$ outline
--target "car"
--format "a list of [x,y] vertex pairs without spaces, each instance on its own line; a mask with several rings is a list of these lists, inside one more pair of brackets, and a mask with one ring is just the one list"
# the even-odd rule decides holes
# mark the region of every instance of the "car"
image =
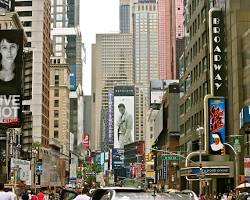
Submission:
[[238,197],[237,196],[236,200],[250,200],[250,193],[248,192],[244,192],[240,193]]
[[187,194],[181,193],[183,194],[175,193],[157,193],[153,191],[150,192],[143,189],[134,188],[128,187],[110,187],[106,188],[102,188],[95,190],[91,198],[91,200],[180,200],[178,199],[187,200],[196,200],[189,195],[191,194]]
[[60,200],[72,200],[78,195],[77,192],[73,191],[75,190],[67,189],[63,189],[61,192],[60,196]]
[[193,197],[194,200],[199,200],[199,199],[195,192],[191,190],[185,189],[187,190],[183,190],[179,193],[188,194],[192,197]]

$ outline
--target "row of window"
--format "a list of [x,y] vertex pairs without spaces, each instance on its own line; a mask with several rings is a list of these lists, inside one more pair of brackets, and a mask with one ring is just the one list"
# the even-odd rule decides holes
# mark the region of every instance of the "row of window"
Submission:
[[195,126],[196,128],[198,124],[199,125],[203,126],[204,120],[204,110],[202,110],[196,113],[187,120],[185,124],[181,124],[180,127],[180,134],[184,134],[188,132],[189,131],[191,131]]
[[201,11],[201,12],[193,22],[188,31],[189,34],[190,32],[190,39],[192,39],[200,28],[202,23],[205,23],[206,16],[205,9],[204,7]]
[[190,16],[191,18],[191,16],[195,11],[197,7],[198,7],[200,2],[202,1],[200,0],[192,0],[192,3],[191,0],[189,0],[190,2],[188,9],[188,12]]
[[180,106],[180,115],[187,113],[188,113],[188,112],[191,108],[193,106],[200,102],[203,102],[205,95],[209,94],[208,93],[208,83],[206,82],[194,91],[192,92],[190,96],[188,96],[185,102],[181,105]]
[[137,7],[137,11],[145,11],[143,10],[148,11],[156,11],[156,5],[140,5]]

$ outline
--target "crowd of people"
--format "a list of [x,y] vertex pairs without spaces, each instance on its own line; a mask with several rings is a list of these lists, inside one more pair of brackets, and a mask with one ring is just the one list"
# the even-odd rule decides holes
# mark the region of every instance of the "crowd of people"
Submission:
[[6,188],[3,183],[0,183],[0,200],[59,200],[60,198],[60,190],[54,191],[47,190],[43,189],[40,189],[35,192],[35,190],[24,189],[23,191],[15,192],[13,188]]
[[[37,189],[37,191],[28,189],[23,189],[23,191],[16,192],[12,189],[14,188],[6,188],[3,183],[0,182],[0,200],[59,200],[63,199],[64,200],[68,200],[68,196],[66,196],[64,197],[61,192],[62,190],[62,188],[58,188],[53,190],[51,190],[47,188]],[[88,200],[90,199],[89,194],[89,189],[87,188],[80,189],[80,188],[75,191],[76,192],[78,193],[74,200]]]

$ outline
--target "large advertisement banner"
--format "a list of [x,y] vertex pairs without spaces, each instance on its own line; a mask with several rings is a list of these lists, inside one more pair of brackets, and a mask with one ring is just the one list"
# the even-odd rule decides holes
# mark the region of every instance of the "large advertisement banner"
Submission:
[[112,169],[118,169],[124,167],[124,149],[112,149]]
[[124,148],[124,145],[134,142],[134,114],[135,110],[134,105],[134,86],[115,86],[114,89],[114,148]]
[[224,18],[222,10],[218,8],[212,8],[209,12],[209,30],[210,30],[209,34],[210,50],[210,62],[211,88],[212,94],[215,96],[226,96],[227,92],[227,83],[225,61],[225,54],[224,50],[225,46],[224,41],[225,35],[224,31],[225,27],[224,22]]
[[23,59],[23,30],[0,30],[0,58],[1,62],[0,69],[0,124],[2,124],[6,127],[20,127],[21,123],[21,105],[22,101],[21,96],[22,92],[22,81]]
[[108,143],[109,145],[113,145],[114,139],[114,118],[113,105],[114,99],[113,90],[110,90],[108,94]]
[[226,132],[225,117],[225,99],[223,98],[210,98],[208,100],[209,126],[209,145],[210,153],[213,154],[221,154],[221,149],[223,149],[226,136],[225,137]]
[[20,180],[25,181],[26,186],[27,185],[31,185],[31,174],[30,165],[30,161],[24,160],[19,159],[11,158],[11,168],[12,170],[16,170],[17,173],[16,174],[17,181]]
[[72,64],[70,68],[70,72],[71,70],[70,75],[70,91],[76,91],[76,86],[77,88],[76,81],[76,72],[77,74],[76,69],[76,64]]

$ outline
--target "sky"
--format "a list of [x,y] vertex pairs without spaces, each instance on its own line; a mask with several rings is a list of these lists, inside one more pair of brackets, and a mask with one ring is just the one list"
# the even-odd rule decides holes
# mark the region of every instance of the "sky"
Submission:
[[91,95],[91,44],[95,44],[96,33],[102,33],[119,32],[119,0],[80,0],[80,27],[82,34],[82,38],[86,48],[86,65],[83,69],[83,89],[85,95]]

